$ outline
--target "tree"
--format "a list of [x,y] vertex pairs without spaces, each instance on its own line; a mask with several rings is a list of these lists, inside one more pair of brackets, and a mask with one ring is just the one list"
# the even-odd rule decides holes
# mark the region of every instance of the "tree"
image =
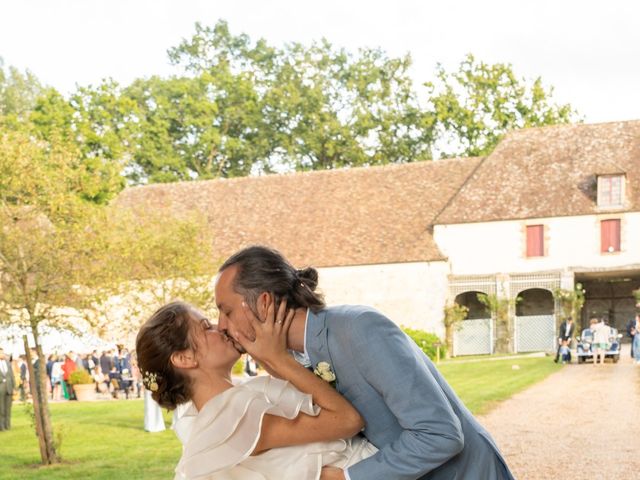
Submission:
[[411,57],[389,58],[381,49],[361,49],[355,54],[335,48],[325,40],[307,47],[295,43],[290,45],[283,51],[281,65],[277,72],[273,88],[268,91],[266,98],[269,109],[266,115],[279,125],[278,132],[282,139],[282,146],[288,157],[294,159],[296,170],[312,170],[351,166],[359,166],[409,162],[430,159],[433,139],[433,116],[420,107],[408,73],[411,63]]
[[[33,336],[36,354],[41,366],[46,364],[40,342],[43,325],[74,330],[82,324],[91,325],[104,318],[105,308],[116,295],[125,293],[133,305],[124,303],[125,310],[109,311],[109,321],[119,314],[119,324],[131,323],[134,314],[140,316],[142,300],[148,310],[177,297],[206,306],[212,301],[212,274],[215,268],[203,224],[188,218],[172,221],[153,215],[133,218],[115,207],[114,211],[85,198],[87,167],[79,150],[71,148],[67,142],[46,142],[26,132],[8,131],[0,134],[0,321],[26,328]],[[59,463],[48,405],[44,367],[35,371],[29,361],[30,374],[33,381],[35,423],[43,464]]]
[[164,182],[225,177],[246,176],[251,173],[254,164],[266,161],[272,153],[272,142],[268,135],[269,129],[263,119],[255,86],[249,74],[234,74],[223,66],[192,78],[175,78],[163,79],[155,77],[135,81],[124,93],[136,104],[139,119],[138,131],[132,152],[134,168],[127,173],[132,181]]
[[78,194],[82,189],[82,182],[85,172],[74,151],[68,151],[64,146],[39,142],[32,137],[19,132],[8,132],[0,135],[0,320],[27,328],[33,336],[40,368],[34,373],[32,364],[28,365],[36,387],[34,391],[34,410],[42,460],[44,464],[58,463],[59,457],[54,441],[48,405],[44,366],[46,362],[40,343],[41,326],[45,324],[73,326],[73,319],[66,306],[82,307],[83,296],[78,287],[94,240],[92,232],[85,228],[95,206],[82,201]]
[[465,306],[462,306],[455,302],[452,304],[445,305],[444,312],[445,338],[447,349],[447,358],[450,358],[453,352],[454,344],[454,331],[460,328],[462,322],[467,316],[469,312],[469,308]]
[[512,313],[517,303],[521,301],[521,297],[512,299],[494,294],[477,293],[478,301],[484,305],[491,313],[496,324],[495,351],[498,353],[509,353],[513,352],[513,319]]
[[[355,55],[335,48],[325,40],[306,46],[294,43],[276,49],[261,39],[254,43],[247,35],[231,35],[227,23],[220,21],[212,28],[197,24],[194,36],[169,51],[171,60],[193,78],[211,82],[210,95],[213,102],[229,102],[238,96],[236,84],[244,95],[234,105],[245,105],[244,111],[251,114],[251,124],[244,115],[231,125],[242,125],[242,135],[230,135],[231,129],[219,127],[228,124],[228,119],[214,119],[213,123],[220,137],[220,143],[243,144],[246,133],[252,133],[254,141],[263,148],[258,156],[243,158],[243,165],[249,161],[254,170],[266,172],[291,169],[306,170],[412,161],[431,158],[432,127],[433,117],[420,108],[409,77],[410,57],[390,58],[380,49],[361,49]],[[228,173],[234,173],[233,166],[237,160],[222,155],[218,161],[229,162]],[[226,115],[226,107],[216,109],[216,115]],[[223,154],[218,147],[214,154]]]
[[38,96],[42,93],[43,87],[35,75],[28,70],[22,73],[16,67],[11,67],[5,68],[2,58],[0,56],[0,116],[11,116],[15,119],[23,119],[31,110]]
[[102,237],[105,246],[94,261],[95,278],[101,279],[90,287],[102,293],[92,305],[92,322],[100,332],[121,339],[133,339],[143,320],[164,304],[176,300],[189,302],[206,311],[214,307],[214,287],[213,280],[217,267],[205,219],[196,217],[170,218],[153,212],[137,213],[123,209],[116,203],[110,207]]
[[553,291],[554,299],[559,302],[562,313],[563,319],[571,318],[574,322],[574,324],[578,325],[578,321],[585,301],[585,291],[581,283],[576,283],[576,284],[573,290],[569,290],[558,288]]
[[553,88],[546,89],[539,76],[531,84],[525,79],[518,79],[510,64],[477,62],[473,55],[468,54],[456,72],[448,72],[439,64],[436,71],[436,82],[425,82],[429,92],[429,103],[435,114],[439,149],[443,157],[464,156],[480,156],[489,154],[506,133],[516,129],[566,123],[576,121],[576,113],[569,104],[559,105],[552,102]]
[[107,81],[95,88],[81,87],[67,101],[56,89],[47,88],[37,100],[29,117],[32,132],[46,141],[63,142],[69,144],[70,148],[76,148],[87,172],[87,176],[93,179],[82,192],[82,197],[95,203],[105,204],[125,187],[124,170],[130,158],[131,140],[136,123],[133,121],[135,113],[135,103],[120,94],[117,84]]

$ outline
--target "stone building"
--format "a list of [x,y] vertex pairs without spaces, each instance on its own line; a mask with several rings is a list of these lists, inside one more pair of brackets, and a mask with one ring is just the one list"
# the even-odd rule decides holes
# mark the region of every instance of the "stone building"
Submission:
[[116,202],[143,216],[149,209],[166,212],[167,219],[185,214],[202,216],[210,227],[212,247],[221,261],[239,248],[252,244],[266,244],[281,250],[296,266],[312,265],[320,269],[320,285],[329,303],[362,303],[375,306],[400,324],[444,335],[443,310],[446,303],[455,301],[470,307],[470,315],[456,335],[456,354],[491,353],[495,343],[495,324],[476,299],[479,292],[521,299],[512,313],[511,348],[516,351],[552,350],[560,314],[551,292],[558,287],[571,289],[580,281],[587,291],[583,316],[606,316],[611,325],[621,329],[632,316],[634,305],[632,290],[640,287],[640,120],[605,124],[557,126],[521,130],[507,135],[491,154],[484,157],[255,177],[153,185],[131,188],[121,193]]

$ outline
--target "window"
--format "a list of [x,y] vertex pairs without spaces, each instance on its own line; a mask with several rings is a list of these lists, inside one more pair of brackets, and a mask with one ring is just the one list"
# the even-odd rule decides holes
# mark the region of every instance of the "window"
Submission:
[[527,257],[535,257],[544,256],[544,225],[530,225],[526,227],[527,245],[526,253]]
[[598,183],[597,202],[599,207],[622,206],[623,202],[623,175],[606,175],[602,176],[598,176]]
[[621,228],[620,219],[601,220],[601,253],[606,253],[619,252],[620,248]]

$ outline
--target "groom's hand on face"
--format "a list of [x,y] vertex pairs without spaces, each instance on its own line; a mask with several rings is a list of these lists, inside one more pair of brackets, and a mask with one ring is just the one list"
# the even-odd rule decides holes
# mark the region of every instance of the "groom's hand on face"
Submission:
[[268,296],[260,299],[256,302],[255,310],[250,307],[246,301],[242,301],[241,305],[244,318],[244,329],[236,329],[236,335],[237,341],[241,342],[242,340],[252,342],[256,342],[257,331],[262,331],[264,327],[269,327],[268,320],[272,324],[276,321],[275,306],[272,296]]

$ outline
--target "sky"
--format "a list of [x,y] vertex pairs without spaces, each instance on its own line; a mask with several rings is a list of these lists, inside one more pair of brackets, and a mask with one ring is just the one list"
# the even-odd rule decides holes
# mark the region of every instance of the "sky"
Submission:
[[516,75],[530,79],[541,77],[545,85],[554,87],[555,102],[572,104],[587,123],[640,119],[640,2],[636,0],[528,0],[424,0],[420,1],[336,0],[311,1],[303,0],[55,0],[0,0],[0,55],[6,64],[32,71],[42,82],[68,94],[79,85],[96,84],[108,76],[125,85],[135,78],[178,73],[169,63],[166,50],[195,33],[194,23],[213,25],[220,19],[228,20],[232,34],[246,33],[253,39],[263,38],[275,46],[294,41],[306,43],[325,38],[335,45],[353,51],[361,47],[380,47],[393,57],[411,53],[413,61],[411,74],[418,91],[422,83],[432,79],[438,62],[450,70],[455,69],[468,52],[481,61],[511,63]]

